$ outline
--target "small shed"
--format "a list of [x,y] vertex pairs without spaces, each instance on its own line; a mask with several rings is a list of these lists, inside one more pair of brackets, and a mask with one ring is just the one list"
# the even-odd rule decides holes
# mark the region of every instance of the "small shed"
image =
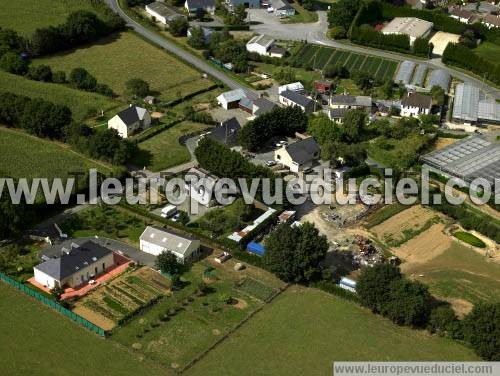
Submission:
[[323,94],[328,93],[331,91],[332,87],[332,82],[328,80],[319,80],[314,82],[314,87],[317,92]]
[[251,253],[255,254],[259,256],[263,256],[265,252],[265,249],[263,245],[259,243],[255,242],[251,242],[247,244],[247,251]]

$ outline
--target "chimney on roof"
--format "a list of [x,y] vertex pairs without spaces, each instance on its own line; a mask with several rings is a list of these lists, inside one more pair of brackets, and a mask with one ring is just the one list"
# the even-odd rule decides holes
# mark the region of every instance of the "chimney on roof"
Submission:
[[70,250],[66,249],[68,248],[62,247],[61,252],[62,250],[61,254],[64,255],[64,254],[68,255],[70,254]]

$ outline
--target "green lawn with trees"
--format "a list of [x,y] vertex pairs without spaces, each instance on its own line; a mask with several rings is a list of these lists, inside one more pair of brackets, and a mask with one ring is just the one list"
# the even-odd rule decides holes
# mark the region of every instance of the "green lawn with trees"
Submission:
[[[117,95],[125,95],[127,91],[126,83],[131,79],[140,78],[149,85],[152,94],[163,100],[171,100],[176,99],[181,95],[185,95],[213,85],[212,81],[202,78],[201,73],[155,46],[147,42],[132,32],[125,32],[107,37],[92,45],[44,58],[36,59],[33,64],[42,64],[50,66],[54,70],[62,70],[69,74],[72,69],[82,67],[92,74],[97,80],[109,86]],[[144,65],[144,56],[148,57],[147,69]],[[103,60],[103,56],[107,57],[106,63]]]
[[186,372],[187,376],[204,375],[208,369],[214,374],[225,374],[229,368],[233,374],[243,375],[254,374],[293,375],[305,374],[318,375],[331,374],[333,361],[366,360],[455,360],[474,360],[478,359],[470,349],[446,339],[430,335],[425,332],[398,326],[383,318],[376,316],[355,304],[332,296],[318,290],[292,286],[261,311]]
[[152,171],[160,171],[190,161],[191,156],[186,146],[180,143],[181,137],[191,134],[198,134],[210,128],[207,124],[196,123],[188,121],[184,121],[175,125],[160,133],[138,144],[138,150],[135,156],[134,155],[130,162],[141,168],[145,167]]
[[85,119],[101,115],[101,111],[104,111],[104,116],[109,117],[121,108],[125,106],[125,104],[99,94],[82,91],[65,85],[31,80],[20,76],[5,72],[0,70],[0,91],[8,91],[15,94],[26,96],[33,98],[45,99],[57,104],[66,106],[71,110],[73,117],[76,121],[81,121]]
[[[0,351],[2,355],[2,374],[31,374],[35,369],[37,374],[44,375],[59,375],[78,374],[85,370],[93,374],[120,375],[132,373],[146,373],[152,375],[169,375],[170,371],[141,358],[136,354],[109,341],[98,337],[64,316],[59,314],[35,300],[0,281],[0,329],[2,336],[0,343]],[[75,353],[75,344],[79,349]]]
[[24,36],[28,36],[38,28],[58,25],[64,22],[67,16],[74,11],[81,10],[94,11],[91,1],[85,0],[20,0],[16,1],[4,0],[0,0],[0,8],[2,11],[0,14],[0,25],[4,28],[10,28],[15,30]]

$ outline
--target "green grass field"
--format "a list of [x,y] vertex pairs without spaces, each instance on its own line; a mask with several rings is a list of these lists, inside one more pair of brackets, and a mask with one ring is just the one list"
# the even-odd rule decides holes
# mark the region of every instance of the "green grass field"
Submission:
[[158,171],[187,162],[192,158],[187,148],[179,143],[180,137],[191,133],[200,132],[210,127],[206,124],[202,124],[186,121],[176,125],[145,141],[139,144],[139,152],[130,162],[142,168],[145,166],[152,171]]
[[100,164],[74,152],[66,145],[34,137],[17,130],[0,127],[0,149],[2,152],[2,157],[0,161],[0,176],[7,177],[19,178],[23,177],[28,179],[36,177],[52,178],[57,177],[64,178],[68,177],[68,172],[87,171],[91,168],[98,168],[101,172],[106,173],[110,172],[111,168],[104,164]]
[[306,44],[291,58],[301,63],[308,63],[316,69],[323,69],[327,66],[332,65],[339,65],[344,66],[350,71],[364,71],[371,74],[376,78],[383,80],[392,79],[395,73],[397,66],[397,62],[385,59],[343,51],[337,50],[327,47],[320,47],[316,45]]
[[500,47],[496,44],[489,42],[482,42],[478,47],[474,49],[474,53],[492,62],[493,63],[498,64],[500,63],[499,59],[500,55]]
[[429,360],[478,360],[472,351],[458,344],[439,337],[431,336],[426,332],[400,327],[353,304],[328,295],[320,291],[293,286],[267,306],[193,367],[185,373],[190,376],[207,374],[207,369],[212,374],[237,375],[331,375],[333,361],[364,360]]
[[82,9],[87,10],[94,10],[89,0],[18,0],[14,1],[10,0],[0,0],[0,24],[2,28],[9,28],[15,30],[25,36],[29,36],[32,32],[38,28],[49,26],[55,26],[64,22],[66,18],[71,12]]
[[486,244],[480,239],[472,234],[465,232],[462,231],[458,231],[452,234],[456,237],[456,238],[465,242],[475,247],[481,248],[485,248]]
[[473,303],[484,301],[492,301],[496,302],[500,301],[500,266],[499,264],[460,244],[455,242],[453,246],[437,257],[427,262],[412,268],[411,273],[415,275],[424,275],[419,280],[428,285],[432,294],[437,296],[454,299],[463,299]]
[[2,355],[1,373],[5,375],[26,375],[35,373],[39,375],[72,375],[79,374],[110,375],[138,374],[161,375],[170,375],[169,370],[161,369],[146,360],[140,360],[138,355],[119,347],[111,341],[102,339],[65,317],[0,281],[0,330],[2,337],[0,344],[0,351]]
[[33,98],[41,98],[61,105],[65,105],[72,111],[73,119],[77,121],[81,121],[89,117],[99,116],[102,110],[108,115],[120,108],[126,106],[122,103],[97,94],[77,90],[64,85],[34,81],[23,77],[0,71],[0,91],[4,91]]
[[88,70],[99,82],[109,85],[119,96],[124,94],[126,81],[132,78],[140,78],[149,83],[151,90],[159,94],[159,98],[166,101],[178,98],[179,94],[185,95],[210,86],[214,83],[207,79],[203,79],[199,72],[185,64],[177,58],[170,55],[145,41],[132,32],[126,32],[107,37],[94,44],[49,57],[35,60],[35,64],[48,64],[55,70],[63,70],[68,74],[73,68],[82,67]]

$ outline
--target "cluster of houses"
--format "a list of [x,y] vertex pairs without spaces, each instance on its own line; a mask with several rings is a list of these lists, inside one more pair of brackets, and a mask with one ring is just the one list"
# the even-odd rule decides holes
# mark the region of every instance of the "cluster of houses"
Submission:
[[[500,28],[500,10],[497,5],[496,10],[491,9],[484,11],[481,8],[472,10],[470,6],[463,7],[461,6],[452,6],[448,8],[449,16],[465,24],[481,23],[490,28]],[[475,2],[472,6],[476,7]]]
[[[286,0],[226,0],[222,3],[232,13],[239,5],[243,5],[247,8],[266,8],[268,12],[273,13],[279,18],[283,18],[293,16],[296,12],[295,8]],[[166,25],[174,19],[178,17],[187,17],[183,13],[161,1],[156,1],[145,5],[145,11],[154,20]],[[217,4],[215,0],[185,0],[184,5],[185,12],[189,15],[196,15],[205,14],[214,15]]]

